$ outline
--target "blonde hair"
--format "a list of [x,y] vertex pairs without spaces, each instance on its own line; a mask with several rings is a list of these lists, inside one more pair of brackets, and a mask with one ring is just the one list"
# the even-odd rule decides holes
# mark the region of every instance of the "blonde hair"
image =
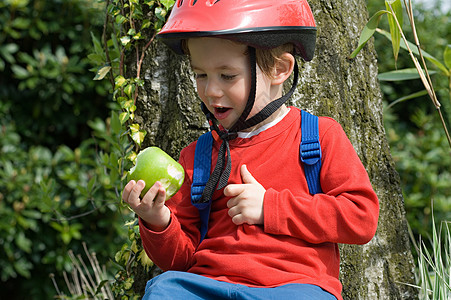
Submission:
[[[294,52],[294,48],[293,44],[288,43],[274,48],[268,49],[256,48],[256,62],[259,67],[264,74],[270,78],[272,78],[272,72],[277,63],[277,62],[281,60],[280,58],[284,53],[288,53],[293,54]],[[190,54],[189,52],[187,40],[183,40],[181,41],[183,52],[188,55]],[[230,41],[234,42],[233,40]]]
[[291,44],[286,44],[270,49],[266,49],[256,48],[256,60],[257,64],[264,74],[270,78],[272,78],[272,72],[278,61],[280,61],[282,54],[287,53],[292,54],[294,50],[294,46]]

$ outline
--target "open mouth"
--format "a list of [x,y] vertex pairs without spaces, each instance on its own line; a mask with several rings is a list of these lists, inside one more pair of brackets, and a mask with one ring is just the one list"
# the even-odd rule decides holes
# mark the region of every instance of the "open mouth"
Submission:
[[219,113],[223,113],[227,112],[230,108],[220,107],[216,107],[215,110],[215,112]]
[[214,115],[216,119],[220,120],[224,119],[228,117],[229,113],[232,109],[231,108],[221,107],[214,107]]

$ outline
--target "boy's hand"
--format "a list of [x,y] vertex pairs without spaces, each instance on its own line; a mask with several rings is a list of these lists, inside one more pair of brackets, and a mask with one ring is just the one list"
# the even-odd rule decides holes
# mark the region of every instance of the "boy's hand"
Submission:
[[232,222],[237,225],[240,225],[244,223],[251,225],[263,224],[264,219],[263,212],[263,201],[266,190],[252,175],[247,169],[246,165],[242,165],[240,170],[243,184],[229,184],[224,190],[224,195],[232,198],[226,203],[229,210],[228,214],[232,218]]
[[137,182],[131,180],[124,188],[122,195],[122,199],[124,202],[129,204],[132,209],[146,224],[152,231],[162,231],[169,225],[170,219],[170,209],[163,204],[165,203],[166,191],[158,180],[149,190],[145,195],[142,200],[139,197],[146,184],[142,179]]

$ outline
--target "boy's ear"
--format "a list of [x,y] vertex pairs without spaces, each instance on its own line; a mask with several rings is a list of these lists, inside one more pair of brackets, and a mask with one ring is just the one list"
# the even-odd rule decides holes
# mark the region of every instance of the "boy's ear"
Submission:
[[283,53],[279,58],[279,60],[277,61],[273,71],[273,76],[272,81],[271,81],[273,85],[279,85],[284,83],[289,77],[292,73],[294,68],[295,60],[295,59],[293,55],[289,53]]

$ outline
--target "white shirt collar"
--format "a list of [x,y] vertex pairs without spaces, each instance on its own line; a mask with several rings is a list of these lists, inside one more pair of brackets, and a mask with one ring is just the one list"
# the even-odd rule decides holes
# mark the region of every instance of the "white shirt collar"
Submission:
[[239,132],[237,133],[239,138],[250,138],[274,126],[278,123],[287,115],[290,110],[289,108],[285,113],[274,120],[260,127],[255,130],[248,132]]

